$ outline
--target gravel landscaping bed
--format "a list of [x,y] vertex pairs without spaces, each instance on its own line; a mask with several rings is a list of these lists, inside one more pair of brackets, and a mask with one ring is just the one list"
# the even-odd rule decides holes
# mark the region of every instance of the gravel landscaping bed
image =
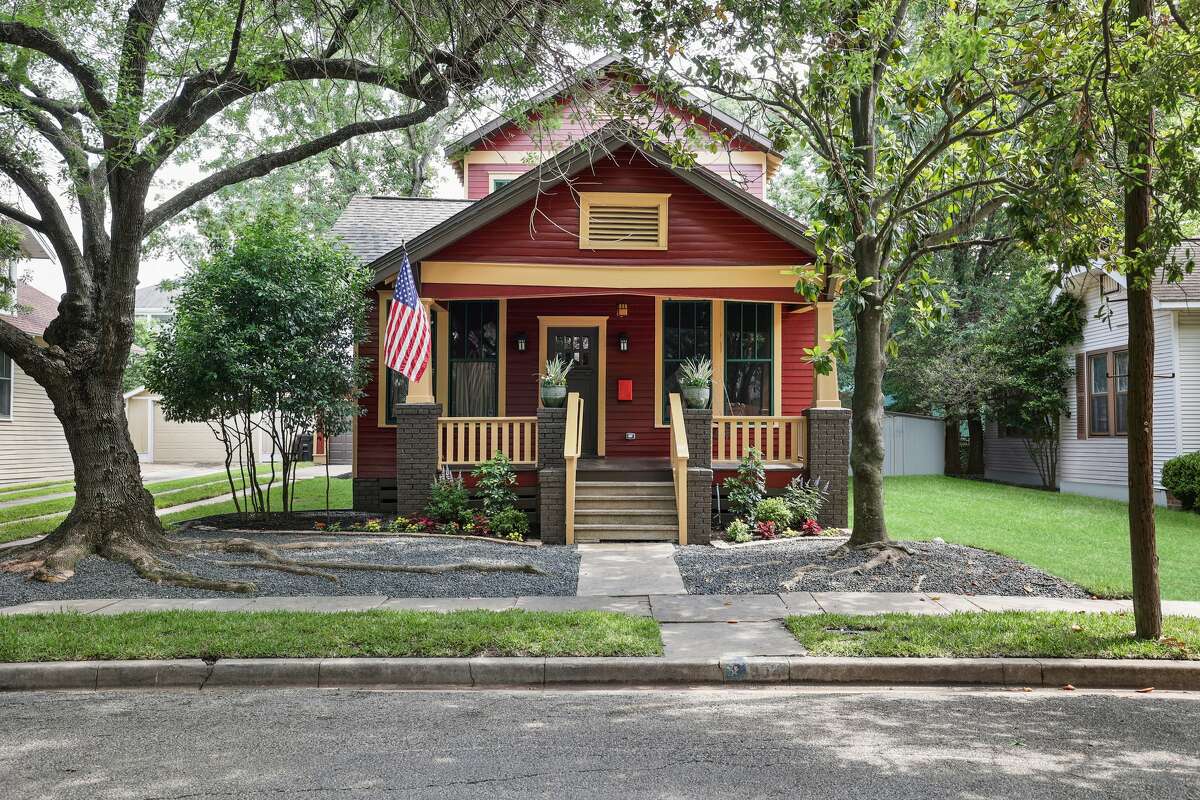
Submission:
[[[181,568],[202,576],[255,582],[260,596],[351,595],[381,595],[405,597],[503,597],[537,595],[575,595],[580,557],[574,547],[522,548],[464,540],[443,541],[383,536],[335,538],[312,535],[313,541],[344,541],[344,546],[310,551],[288,550],[287,558],[327,561],[363,561],[393,564],[430,565],[472,560],[535,565],[548,574],[538,575],[516,572],[452,572],[438,575],[340,570],[328,570],[340,578],[337,583],[315,576],[301,576],[282,572],[216,566],[213,561],[255,561],[255,556],[222,553],[179,556],[169,559]],[[79,563],[75,577],[62,584],[33,583],[22,576],[0,573],[0,606],[40,600],[107,598],[193,598],[246,596],[206,590],[157,585],[138,577],[132,568],[90,556]],[[296,535],[238,534],[268,545],[297,541]],[[223,538],[215,532],[181,534],[178,538]]]
[[[965,546],[924,542],[905,543],[915,554],[897,565],[887,564],[865,574],[832,575],[835,571],[867,562],[869,554],[854,552],[834,561],[827,557],[841,542],[807,539],[771,547],[725,550],[707,546],[688,546],[677,549],[675,559],[689,594],[766,594],[790,591],[855,591],[910,592],[1085,598],[1091,596],[1080,587],[1012,558]],[[790,586],[784,585],[806,566],[811,568]]]

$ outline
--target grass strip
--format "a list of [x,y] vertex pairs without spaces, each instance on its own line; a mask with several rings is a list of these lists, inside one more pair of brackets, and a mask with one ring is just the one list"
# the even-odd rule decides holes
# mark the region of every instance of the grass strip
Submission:
[[34,488],[27,488],[22,490],[12,489],[0,489],[0,504],[24,499],[73,491],[74,481],[60,482],[41,484]]
[[786,625],[811,655],[865,657],[988,657],[1142,659],[1200,660],[1200,618],[1169,617],[1164,620],[1164,639],[1156,643],[1133,639],[1134,620],[1131,614],[1056,612],[989,612],[985,613],[958,613],[945,616],[886,614],[875,616],[820,614],[787,618]]
[[663,653],[659,624],[650,618],[603,612],[456,611],[451,613],[392,611],[322,613],[274,611],[264,612],[168,611],[99,616],[65,613],[0,617],[0,662],[197,658],[389,657],[550,656],[655,656]]

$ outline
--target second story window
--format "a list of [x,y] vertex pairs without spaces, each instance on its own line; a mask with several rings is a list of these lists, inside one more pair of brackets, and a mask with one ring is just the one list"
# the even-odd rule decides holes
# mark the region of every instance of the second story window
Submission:
[[603,192],[581,192],[580,197],[580,249],[667,250],[668,194]]

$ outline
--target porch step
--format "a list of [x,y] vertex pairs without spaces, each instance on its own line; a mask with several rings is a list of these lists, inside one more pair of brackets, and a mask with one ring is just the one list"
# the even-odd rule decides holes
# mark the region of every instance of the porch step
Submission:
[[627,507],[604,509],[593,508],[589,509],[577,507],[575,513],[576,524],[585,523],[606,524],[610,526],[622,526],[626,524],[664,524],[669,525],[676,522],[677,516],[674,508],[666,509],[651,509]]
[[576,501],[576,511],[594,510],[608,512],[624,508],[650,509],[671,512],[675,512],[675,501],[673,495],[643,495],[639,494],[617,495],[580,495],[577,490]]
[[577,497],[609,497],[634,495],[639,496],[674,497],[674,482],[666,481],[591,481],[577,480],[576,487]]
[[677,525],[636,524],[630,525],[575,523],[575,538],[577,542],[610,541],[678,541]]

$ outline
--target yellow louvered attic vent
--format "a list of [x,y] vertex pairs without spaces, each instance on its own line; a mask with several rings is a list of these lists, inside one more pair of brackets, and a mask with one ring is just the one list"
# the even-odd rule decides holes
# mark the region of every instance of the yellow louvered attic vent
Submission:
[[580,249],[595,249],[667,250],[667,202],[670,194],[594,192],[582,192],[580,196]]

